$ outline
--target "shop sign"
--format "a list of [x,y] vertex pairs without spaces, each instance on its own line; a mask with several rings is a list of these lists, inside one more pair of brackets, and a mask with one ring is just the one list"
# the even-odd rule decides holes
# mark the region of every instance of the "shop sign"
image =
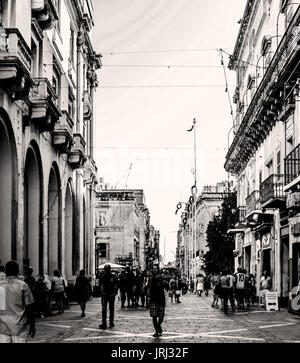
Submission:
[[276,292],[266,292],[266,310],[269,311],[277,311],[279,310],[278,297],[278,293]]
[[262,249],[270,249],[271,247],[271,234],[269,233],[270,234],[263,235],[262,240]]

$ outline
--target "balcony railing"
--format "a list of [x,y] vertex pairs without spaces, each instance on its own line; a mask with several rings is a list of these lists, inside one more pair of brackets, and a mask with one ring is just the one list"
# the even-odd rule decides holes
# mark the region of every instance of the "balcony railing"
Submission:
[[284,175],[275,174],[273,175],[272,175],[262,183],[260,188],[261,196],[261,203],[263,204],[269,201],[276,199],[282,199],[286,196],[283,190],[284,184]]
[[285,185],[287,185],[294,181],[300,174],[300,143],[285,159]]
[[235,223],[243,223],[245,222],[246,212],[246,207],[244,206],[239,206],[236,211],[235,216]]
[[28,96],[30,88],[33,84],[33,80],[30,73],[32,60],[32,54],[30,49],[19,30],[8,28],[5,29],[0,27],[0,78],[1,86],[15,95],[15,99],[20,99]]
[[261,194],[259,190],[257,190],[250,194],[246,200],[246,216],[257,210],[261,210]]

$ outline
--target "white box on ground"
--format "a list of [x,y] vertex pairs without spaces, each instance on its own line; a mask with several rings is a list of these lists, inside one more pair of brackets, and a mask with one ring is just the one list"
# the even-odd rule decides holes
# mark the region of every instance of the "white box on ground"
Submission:
[[266,297],[265,295],[266,301],[266,310],[269,311],[278,311],[279,309],[278,297],[278,293],[276,292],[266,292]]

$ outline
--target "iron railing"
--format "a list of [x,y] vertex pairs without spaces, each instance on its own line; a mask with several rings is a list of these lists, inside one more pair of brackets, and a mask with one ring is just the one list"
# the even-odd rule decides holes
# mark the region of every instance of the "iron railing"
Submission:
[[272,199],[280,199],[285,197],[285,194],[283,190],[284,184],[284,175],[277,174],[273,174],[262,183],[260,187],[261,198],[261,202],[264,203]]
[[300,143],[285,159],[285,185],[289,184],[297,178],[300,174]]
[[252,212],[256,210],[260,210],[261,208],[261,195],[260,190],[255,190],[247,197],[246,202],[246,215],[248,215]]

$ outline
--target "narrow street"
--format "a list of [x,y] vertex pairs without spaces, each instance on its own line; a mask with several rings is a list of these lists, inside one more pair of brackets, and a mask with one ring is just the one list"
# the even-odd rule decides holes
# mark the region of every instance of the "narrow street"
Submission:
[[182,304],[174,304],[168,303],[166,313],[165,321],[163,325],[164,332],[162,337],[154,339],[152,335],[154,332],[148,310],[141,308],[121,309],[119,300],[116,304],[115,328],[103,331],[98,328],[101,315],[101,304],[98,298],[89,303],[86,314],[86,318],[80,318],[80,311],[79,306],[73,305],[64,314],[51,316],[45,319],[38,319],[36,337],[29,343],[225,343],[300,343],[300,317],[288,313],[285,309],[278,312],[267,312],[255,306],[251,308],[250,312],[239,311],[234,314],[230,313],[226,316],[218,309],[211,308],[211,296],[200,298],[194,295],[187,295],[182,298]]

